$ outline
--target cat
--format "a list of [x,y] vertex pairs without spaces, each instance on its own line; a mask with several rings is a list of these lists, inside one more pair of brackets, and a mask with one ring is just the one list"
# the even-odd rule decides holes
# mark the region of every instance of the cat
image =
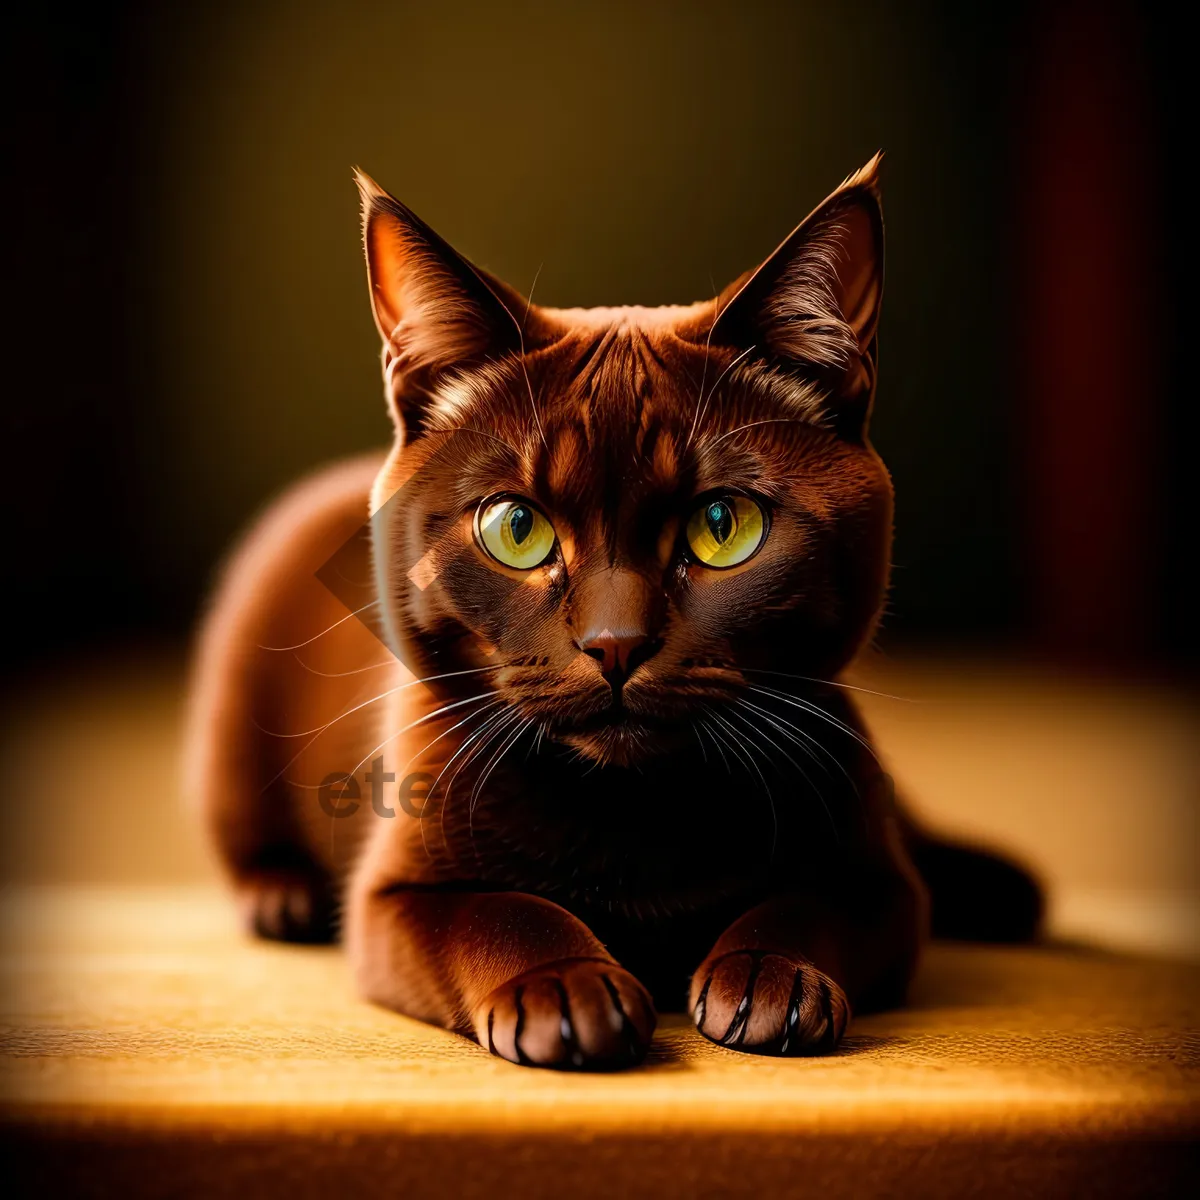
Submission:
[[[785,1056],[832,1052],[854,1013],[902,1003],[928,930],[1012,940],[1033,934],[1042,908],[1037,884],[1008,861],[930,839],[898,807],[842,672],[873,637],[888,585],[893,503],[890,477],[868,439],[883,285],[883,234],[878,154],[823,201],[764,262],[709,301],[679,307],[554,309],[536,305],[468,261],[366,175],[358,173],[371,308],[383,343],[383,379],[395,436],[390,452],[337,465],[291,491],[262,518],[230,562],[200,635],[191,705],[187,778],[251,932],[301,943],[342,937],[360,994],[382,1006],[462,1033],[514,1064],[606,1070],[636,1064],[647,1054],[659,1007],[687,1006],[701,1035],[736,1051]],[[329,568],[363,603],[340,597]]]

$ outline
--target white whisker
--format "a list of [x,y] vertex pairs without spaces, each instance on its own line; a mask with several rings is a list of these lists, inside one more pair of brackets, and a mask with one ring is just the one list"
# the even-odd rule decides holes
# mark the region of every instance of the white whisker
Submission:
[[267,730],[255,722],[256,727],[263,735],[287,740],[322,733],[338,722],[379,701],[409,688],[449,678],[480,674],[495,670],[493,666],[446,673],[409,681],[385,691],[369,700],[359,703],[322,725],[309,730],[292,733],[284,733]]
[[[366,755],[348,774],[352,776],[384,748],[401,735],[420,725],[440,717],[446,713],[478,700],[493,696],[493,692],[485,692],[442,706],[393,732]],[[289,780],[289,785],[304,790],[319,790],[320,785],[302,784]],[[302,748],[295,757],[298,758],[308,746]],[[287,766],[293,765],[294,758]]]
[[816,716],[853,738],[873,757],[878,761],[873,747],[856,731],[817,705],[781,691],[752,686],[748,690],[775,698]]
[[[445,846],[445,818],[453,786],[461,771],[473,761],[478,751],[490,744],[494,732],[505,727],[510,710],[502,701],[500,708],[491,712],[474,732],[467,737],[443,766],[429,791],[430,798],[435,795],[442,778],[453,763],[465,751],[469,751],[450,778],[439,806],[438,819],[439,836]],[[421,829],[422,845],[427,857],[431,857],[428,845],[426,826],[422,822]]]
[[743,674],[757,674],[781,677],[862,693],[906,703],[922,703],[919,699],[881,692],[859,686],[837,681],[778,671],[738,666],[736,669]]
[[361,674],[373,670],[396,665],[398,661],[394,656],[385,661],[342,672],[323,672],[304,662],[297,653],[293,655],[296,662],[307,671],[314,675],[324,678],[341,678]]
[[711,728],[703,718],[697,718],[699,723],[709,735],[723,762],[726,768],[727,774],[732,775],[730,765],[720,741],[716,736]]
[[813,424],[808,418],[772,418],[746,423],[724,433],[713,439],[709,444],[710,447],[735,434],[748,429],[768,424],[781,423],[792,423]]
[[712,398],[723,379],[757,347],[751,345],[735,358],[722,372],[709,390],[707,399],[704,400],[702,408],[698,411],[694,419],[693,429],[695,427],[695,423],[707,411],[708,403]]
[[[747,750],[744,757],[758,777],[769,802],[773,823],[773,833],[771,855],[772,860],[776,850],[778,838],[778,818],[773,796],[762,771],[752,755]],[[710,706],[711,715],[728,730],[733,741],[735,749],[739,744],[739,733],[725,717]],[[753,738],[750,743],[754,745]]]
[[349,613],[318,633],[307,639],[293,645],[281,646],[273,646],[259,645],[258,649],[272,652],[295,651],[314,642],[342,624],[366,611],[379,605],[380,601],[377,599]]
[[722,313],[719,303],[719,293],[713,298],[718,301],[717,309],[706,336],[705,345],[705,353],[696,406],[691,427],[684,446],[685,455],[695,433],[700,411],[700,407],[704,399],[705,387],[713,333]]
[[[474,747],[455,771],[448,782],[439,815],[439,830],[444,841],[445,814],[448,807],[452,788],[460,773],[491,740],[495,733],[508,726],[512,711],[505,705],[498,711],[493,711],[474,732],[467,737],[444,765],[430,789],[429,795],[433,796],[446,772],[461,755],[474,745]],[[422,843],[428,855],[428,849],[424,826],[422,826]],[[483,743],[478,742],[486,733],[487,737]]]
[[507,739],[489,762],[482,776],[476,783],[471,795],[469,812],[472,817],[483,787],[493,771],[505,754],[524,732],[534,724],[533,719],[529,718],[520,723],[514,733]]
[[[840,842],[840,835],[831,810],[822,792],[808,774],[777,741],[764,731],[757,731],[796,769],[820,802],[829,822],[835,840]],[[784,726],[778,723],[764,710],[741,699],[736,699],[735,703],[758,713],[765,719],[779,732],[801,748],[820,765],[819,761],[807,745],[788,732]],[[748,719],[731,710],[731,715],[737,716],[750,727],[755,728]]]

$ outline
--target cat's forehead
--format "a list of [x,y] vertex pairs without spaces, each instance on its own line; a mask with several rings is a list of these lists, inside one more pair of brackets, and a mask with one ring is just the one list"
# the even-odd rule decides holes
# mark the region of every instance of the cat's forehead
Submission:
[[640,306],[633,305],[581,308],[542,308],[541,312],[547,321],[561,329],[581,332],[600,330],[637,330],[650,334],[675,330],[701,318],[709,306],[705,301],[689,305]]
[[[585,442],[596,444],[622,439],[638,425],[683,426],[698,394],[706,364],[707,349],[674,333],[689,308],[630,308],[553,310],[562,319],[561,332],[551,343],[529,348],[524,357],[513,356],[462,371],[439,385],[430,409],[428,427],[441,430],[486,421],[489,427],[504,426],[512,433],[547,435],[553,430],[582,432]],[[720,370],[721,350],[710,352],[716,372]]]
[[[542,310],[555,318],[557,336],[518,355],[466,369],[440,384],[428,413],[427,428],[446,432],[466,428],[480,429],[521,449],[527,461],[548,453],[564,483],[570,478],[584,487],[586,476],[624,475],[630,463],[641,464],[639,472],[661,487],[677,479],[685,460],[737,428],[787,436],[785,427],[822,424],[818,390],[790,375],[697,335],[693,319],[705,305],[652,308],[636,307]],[[734,452],[746,438],[724,444],[723,453]]]

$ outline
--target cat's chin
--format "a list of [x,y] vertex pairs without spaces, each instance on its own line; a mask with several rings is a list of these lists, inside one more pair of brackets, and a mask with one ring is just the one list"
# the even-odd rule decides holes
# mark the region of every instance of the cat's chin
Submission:
[[656,724],[651,726],[634,718],[588,730],[562,730],[554,739],[569,746],[582,756],[601,765],[628,767],[641,765],[668,753],[684,740],[682,732]]

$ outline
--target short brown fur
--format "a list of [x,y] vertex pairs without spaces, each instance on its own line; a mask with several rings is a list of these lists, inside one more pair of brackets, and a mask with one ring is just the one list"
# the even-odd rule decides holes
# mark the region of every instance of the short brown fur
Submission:
[[[897,809],[852,697],[837,677],[872,637],[888,584],[892,484],[866,433],[875,387],[883,232],[876,158],[837,190],[759,267],[712,301],[674,309],[555,310],[534,306],[463,259],[400,204],[360,174],[370,287],[396,438],[389,454],[336,467],[290,493],[263,519],[230,565],[200,639],[187,773],[251,929],[270,937],[319,941],[341,929],[361,992],[383,1006],[460,1031],[516,1063],[609,1068],[639,1061],[654,1029],[656,1006],[687,1003],[704,1035],[747,1052],[800,1055],[833,1049],[854,1010],[901,1001],[928,925],[928,893],[912,857],[931,867],[935,911],[973,914],[980,935],[1023,936],[1038,920],[1037,890],[1006,864],[923,839]],[[684,527],[699,498],[745,493],[769,515],[767,538],[746,562],[718,571],[688,556]],[[553,521],[556,548],[541,565],[522,571],[490,558],[475,533],[479,502],[498,495],[525,496]],[[370,621],[353,619],[317,574],[371,517]],[[414,771],[439,787],[425,811],[398,808],[396,788]],[[991,871],[987,896],[938,895],[938,876],[952,880]],[[321,781],[349,773],[356,782],[331,800]]]

